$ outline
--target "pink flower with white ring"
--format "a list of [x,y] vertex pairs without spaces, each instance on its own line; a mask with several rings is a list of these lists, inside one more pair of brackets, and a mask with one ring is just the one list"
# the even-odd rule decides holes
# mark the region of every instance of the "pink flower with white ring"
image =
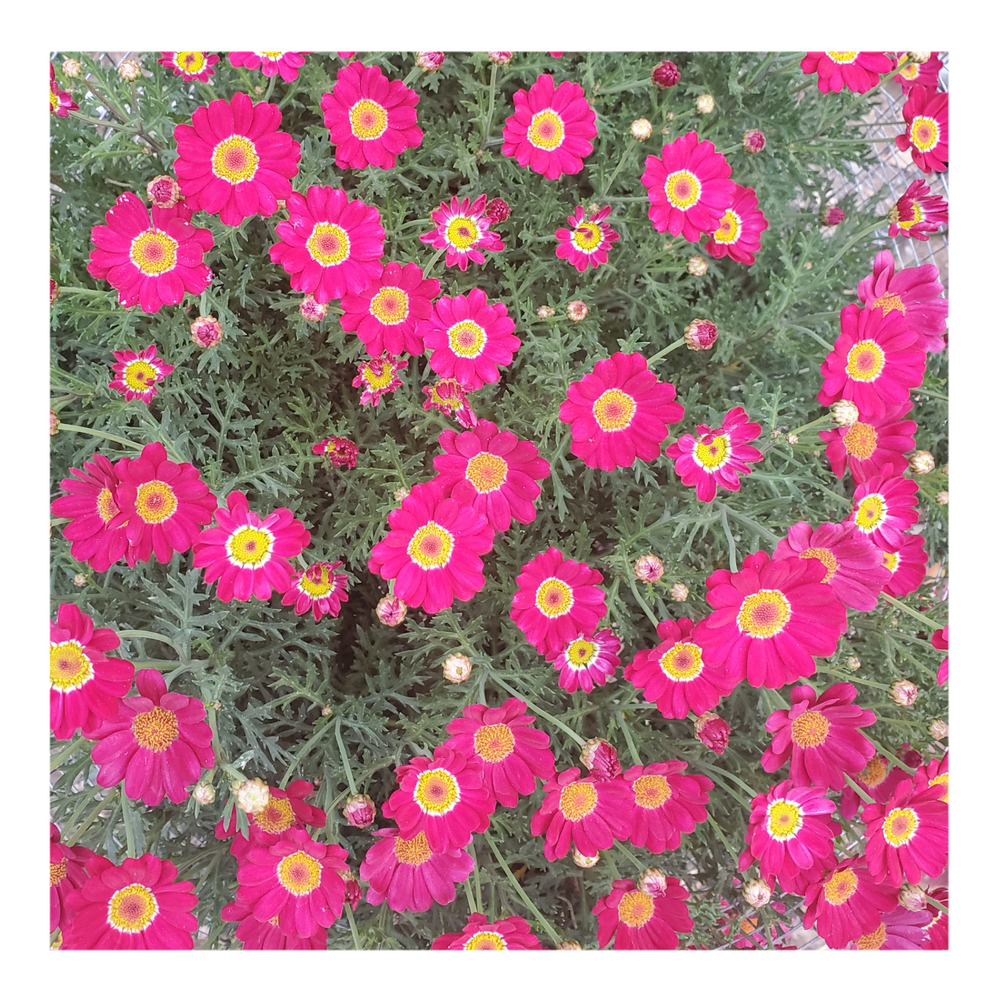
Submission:
[[403,384],[397,373],[407,367],[408,361],[387,354],[380,357],[367,359],[357,366],[358,374],[352,381],[352,386],[363,389],[359,405],[377,407],[382,395],[394,392]]
[[567,259],[581,274],[589,267],[596,268],[608,260],[608,251],[613,243],[619,240],[621,236],[604,221],[611,213],[611,206],[607,206],[587,216],[583,206],[578,204],[573,215],[566,218],[570,228],[560,228],[556,230],[557,246],[555,252],[556,258]]
[[948,169],[949,149],[949,96],[947,92],[940,93],[929,87],[913,86],[901,112],[907,126],[905,132],[895,138],[897,148],[902,151],[909,150],[915,165],[926,174],[932,171],[944,172]]
[[156,383],[162,382],[175,368],[158,357],[158,349],[155,344],[151,344],[141,352],[126,350],[113,352],[117,363],[112,367],[117,377],[107,386],[123,394],[127,401],[139,399],[148,404],[157,393]]
[[439,209],[430,213],[435,228],[419,237],[421,242],[446,251],[445,264],[449,266],[457,265],[463,272],[467,269],[469,261],[480,264],[486,262],[482,251],[497,252],[502,251],[505,245],[496,233],[490,231],[491,220],[484,214],[488,196],[482,194],[470,204],[469,198],[464,198],[460,203],[457,197],[452,197],[450,204],[442,201]]
[[220,60],[219,55],[212,53],[191,51],[161,52],[161,58],[157,60],[159,64],[173,70],[174,76],[181,76],[185,82],[195,81],[208,82],[209,77],[214,75],[214,67]]
[[603,629],[591,635],[581,634],[567,644],[552,662],[553,668],[559,672],[558,682],[560,687],[571,693],[580,688],[589,694],[595,685],[602,686],[614,676],[615,670],[620,663],[619,653],[622,645],[621,640],[609,629]]
[[716,230],[710,234],[705,248],[707,253],[714,258],[728,257],[749,266],[755,262],[755,254],[761,247],[761,233],[769,227],[768,222],[759,206],[754,188],[735,185],[735,191],[731,205],[724,213]]
[[297,616],[311,611],[315,620],[320,621],[324,613],[337,618],[343,602],[347,600],[347,588],[348,578],[346,574],[335,572],[344,564],[338,561],[334,563],[322,562],[312,564],[305,570],[294,576],[288,589],[283,595],[282,604],[286,606],[293,605]]
[[310,52],[253,51],[255,52],[229,52],[229,61],[235,67],[244,67],[251,70],[259,68],[266,77],[273,77],[279,74],[284,82],[290,82],[298,78],[299,69],[305,64],[305,57]]
[[881,473],[858,485],[854,493],[854,503],[851,513],[843,523],[852,525],[869,538],[880,548],[886,551],[897,550],[903,543],[904,534],[918,519],[917,504],[918,484],[911,479],[893,475],[891,466],[884,466]]

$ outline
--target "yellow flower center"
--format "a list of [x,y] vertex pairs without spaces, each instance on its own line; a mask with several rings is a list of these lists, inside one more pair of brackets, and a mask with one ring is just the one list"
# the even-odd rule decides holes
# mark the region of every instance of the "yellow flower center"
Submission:
[[884,552],[883,561],[883,566],[893,574],[897,571],[900,559],[898,552]]
[[619,920],[631,928],[641,928],[651,919],[654,913],[655,905],[651,896],[644,892],[638,891],[626,892],[618,904]]
[[662,671],[673,680],[683,682],[691,681],[699,676],[703,669],[703,663],[700,646],[692,643],[681,642],[676,644],[660,657],[659,664]]
[[909,62],[901,68],[899,72],[905,79],[912,80],[916,78],[920,71],[920,65],[914,62]]
[[362,378],[369,387],[376,390],[387,388],[393,380],[395,374],[392,365],[380,359],[366,362],[362,371]]
[[254,53],[259,56],[265,57],[271,60],[277,61],[279,59],[284,55],[284,52],[272,51],[266,52],[262,51],[258,51]]
[[750,634],[753,638],[762,639],[774,637],[780,633],[791,619],[791,606],[781,591],[764,589],[744,598],[737,616],[737,625],[740,632]]
[[877,307],[881,307],[883,311],[883,316],[887,315],[894,310],[899,311],[905,315],[906,313],[906,308],[901,298],[897,294],[886,293],[877,299],[871,304],[872,308]]
[[881,494],[874,493],[868,495],[860,500],[857,511],[854,517],[854,521],[859,530],[867,534],[874,532],[887,518],[887,505],[885,499]]
[[919,826],[919,818],[914,810],[907,808],[895,808],[888,813],[883,822],[883,834],[887,843],[897,848],[906,844],[912,839]]
[[577,822],[593,812],[597,805],[598,797],[596,790],[592,782],[578,781],[566,785],[560,793],[559,808],[565,817],[573,822]]
[[479,228],[471,218],[467,217],[457,216],[448,225],[446,231],[446,240],[459,250],[466,250],[473,246],[479,239],[481,234]]
[[636,806],[647,809],[654,809],[658,808],[671,797],[672,793],[668,781],[661,775],[652,774],[641,776],[633,782],[633,790]]
[[601,243],[602,235],[599,225],[589,222],[581,222],[575,228],[572,235],[572,242],[583,252],[590,253],[597,249]]
[[672,207],[685,211],[694,206],[698,201],[700,197],[701,184],[697,177],[689,170],[683,169],[671,173],[667,176],[664,187],[665,193],[668,201]]
[[869,383],[874,381],[878,378],[886,364],[886,355],[882,348],[872,340],[861,340],[850,349],[845,370],[849,378],[855,381]]
[[732,209],[728,209],[723,216],[719,226],[714,235],[714,239],[716,243],[730,245],[737,242],[740,236],[742,228],[742,220]]
[[569,612],[573,605],[574,599],[572,589],[563,581],[553,576],[543,581],[536,590],[535,605],[546,617],[553,619]]
[[857,940],[857,944],[858,950],[879,950],[885,942],[887,934],[886,930],[886,926],[883,921],[874,932],[864,935]]
[[945,784],[946,790],[946,794],[938,800],[948,804],[948,793],[949,777],[948,772],[944,772],[933,779],[928,783],[932,786]]
[[333,590],[335,586],[335,574],[325,565],[312,570],[312,576],[308,570],[302,576],[298,583],[299,588],[312,598],[317,599],[328,596]]
[[277,874],[280,884],[292,895],[297,897],[306,896],[320,886],[322,873],[322,867],[318,861],[306,853],[300,850],[283,858],[277,865]]
[[858,884],[858,877],[852,869],[846,869],[842,871],[834,872],[828,879],[824,886],[824,895],[827,902],[835,906],[841,905],[851,898],[857,890]]
[[120,512],[114,500],[113,495],[110,489],[106,487],[101,489],[96,499],[96,511],[106,525],[109,522]]
[[50,89],[50,112],[54,112],[59,105],[59,100],[58,95],[55,90]]
[[572,642],[566,650],[566,657],[570,665],[576,669],[584,669],[588,667],[597,659],[598,649],[596,644],[581,638]]
[[130,260],[144,275],[153,276],[163,274],[173,269],[176,265],[178,242],[164,233],[156,230],[148,230],[133,238],[130,248]]
[[840,64],[849,64],[854,62],[858,54],[857,50],[849,52],[826,52],[826,55],[834,62]]
[[272,794],[265,809],[249,816],[251,824],[270,834],[280,833],[290,828],[296,822],[290,800],[283,798],[276,798]]
[[443,768],[436,768],[419,774],[414,791],[414,800],[425,813],[436,816],[448,813],[457,805],[461,798],[458,782],[450,772]]
[[189,74],[195,74],[199,73],[204,69],[206,60],[204,52],[176,52],[174,61],[176,66]]
[[256,528],[245,526],[233,532],[227,539],[226,546],[228,557],[232,563],[242,568],[253,568],[261,566],[270,559],[272,546],[275,540],[272,532],[265,528]]
[[500,489],[506,481],[509,465],[502,457],[486,452],[482,452],[469,460],[466,471],[466,478],[479,493],[488,493]]
[[50,863],[50,886],[57,886],[65,877],[67,873],[67,865],[65,860],[58,863]]
[[483,351],[486,345],[486,331],[482,326],[471,320],[467,319],[461,321],[450,327],[447,333],[451,350],[459,357],[470,358],[478,357]]
[[878,437],[876,429],[873,425],[858,421],[849,428],[845,434],[843,440],[847,454],[862,459],[869,459],[874,453],[877,446]]
[[474,950],[508,950],[503,937],[499,934],[495,932],[477,932],[464,944],[463,949],[467,951]]
[[562,145],[565,137],[565,128],[561,117],[550,108],[539,112],[535,113],[527,130],[528,141],[535,147],[548,151],[552,151]]
[[212,171],[215,176],[229,182],[233,185],[253,179],[258,169],[259,159],[255,145],[245,136],[235,134],[220,142],[214,149],[212,156]]
[[316,223],[311,234],[306,243],[306,247],[312,258],[324,266],[335,266],[344,262],[350,254],[351,242],[347,232],[341,226],[331,223]]
[[800,559],[811,558],[816,558],[826,567],[827,572],[821,582],[827,583],[834,575],[839,568],[839,563],[829,548],[808,548],[798,555]]
[[631,423],[637,408],[634,398],[617,387],[604,391],[593,404],[592,413],[602,431],[610,432],[626,429]]
[[138,489],[135,504],[137,513],[143,521],[149,524],[157,524],[167,520],[174,514],[178,507],[178,499],[171,487],[165,481],[153,480],[142,484]]
[[449,563],[454,547],[454,535],[433,521],[429,521],[415,532],[408,545],[407,550],[409,557],[422,568],[426,570],[441,568]]
[[938,144],[940,132],[938,122],[931,118],[924,116],[916,116],[910,127],[910,141],[922,152],[926,152],[932,149]]
[[386,109],[378,103],[369,99],[362,99],[353,105],[349,111],[349,118],[352,134],[359,140],[374,140],[382,136],[388,128],[388,115]]
[[899,220],[897,211],[895,220],[900,228],[908,230],[916,224],[923,221],[924,216],[921,208],[919,202],[913,202],[912,207],[912,218],[905,220]]
[[476,731],[474,738],[474,746],[476,753],[486,761],[495,763],[503,760],[513,752],[515,743],[511,728],[504,724],[495,724],[493,725],[485,725]]
[[94,677],[92,662],[84,652],[81,644],[74,639],[61,643],[50,643],[50,684],[52,688],[61,691],[77,690]]
[[724,465],[730,454],[730,442],[728,433],[714,437],[708,442],[703,439],[696,444],[692,454],[694,461],[706,471],[713,471]]
[[122,379],[131,390],[143,392],[155,383],[159,373],[149,362],[140,359],[127,363],[122,374]]
[[794,838],[803,825],[803,819],[800,807],[795,803],[783,798],[778,798],[767,807],[767,829],[773,839],[783,842]]
[[139,933],[147,928],[159,912],[158,902],[152,892],[144,885],[133,883],[115,892],[108,903],[107,922],[119,932],[127,934]]
[[828,736],[831,724],[821,712],[813,711],[806,711],[793,721],[791,728],[792,740],[798,746],[804,748],[822,745]]
[[418,866],[429,860],[432,855],[425,833],[421,831],[409,840],[395,839],[394,852],[400,863]]
[[885,779],[888,773],[886,765],[880,757],[876,756],[869,761],[864,770],[860,772],[859,777],[869,788],[874,788],[880,785]]
[[139,746],[156,752],[165,750],[178,738],[179,730],[177,718],[173,712],[157,706],[149,712],[139,713],[134,717],[131,728],[134,737]]
[[409,296],[403,289],[393,286],[386,286],[373,296],[369,308],[370,313],[384,325],[391,326],[403,322],[409,315]]

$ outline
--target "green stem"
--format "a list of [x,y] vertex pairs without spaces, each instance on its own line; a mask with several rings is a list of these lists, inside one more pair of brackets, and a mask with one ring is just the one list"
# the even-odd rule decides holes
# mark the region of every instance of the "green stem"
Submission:
[[643,871],[646,866],[621,842],[615,842],[614,848],[627,857],[639,872]]
[[637,145],[634,141],[626,143],[625,149],[609,179],[602,185],[602,193],[597,200],[602,201],[606,200],[612,185],[625,163],[632,155]]
[[70,431],[84,434],[113,441],[120,444],[138,451],[142,451],[142,446],[117,436],[104,432],[76,425],[61,422],[59,427],[60,431]]
[[49,771],[55,771],[66,759],[89,743],[83,736],[79,736],[59,753],[56,757],[50,760]]
[[883,593],[882,596],[888,603],[935,631],[942,628],[938,623],[906,605],[906,604],[887,594]]
[[132,811],[132,806],[126,795],[122,794],[120,798],[122,809],[122,819],[125,830],[126,842],[126,853],[129,858],[136,858],[136,848],[131,815]]
[[879,222],[863,230],[850,239],[845,245],[833,258],[827,265],[820,277],[824,278],[846,253],[863,240],[873,234],[880,228],[885,225],[885,220],[880,220]]
[[850,776],[845,773],[845,780],[866,804],[870,804],[874,802],[873,798],[853,780]]
[[949,910],[948,907],[938,901],[925,892],[925,899],[927,903],[943,913],[948,914]]
[[530,710],[561,729],[581,746],[585,744],[585,740],[561,721],[543,710],[501,679],[491,670],[486,668],[491,680],[525,703]]
[[341,732],[341,718],[339,715],[335,721],[334,731],[336,740],[340,753],[345,772],[346,779],[352,795],[356,795],[357,791],[348,756]]
[[64,837],[62,841],[65,846],[70,847],[74,846],[101,812],[113,805],[116,795],[122,794],[117,790],[113,790],[110,794],[99,800],[96,806],[87,816],[68,839]]
[[682,337],[657,353],[647,360],[647,367],[650,368],[656,363],[678,348],[685,345],[685,339]]
[[629,581],[630,587],[637,601],[642,608],[652,624],[656,627],[659,625],[659,621],[652,610],[639,592],[635,579],[630,576]]
[[714,830],[732,858],[735,864],[739,864],[739,854],[731,844],[727,836],[722,830],[712,815],[710,811],[706,810],[706,817],[710,825]]
[[467,878],[464,884],[464,888],[470,913],[481,912],[476,905],[476,901],[474,897],[471,882]]
[[812,421],[789,432],[789,434],[799,434],[814,427],[829,423],[831,419],[829,413],[826,413]]
[[725,507],[721,507],[721,515],[722,525],[727,541],[729,553],[730,567],[732,573],[738,572],[738,559],[735,542],[728,522],[727,511]]
[[523,888],[514,876],[489,832],[487,831],[483,835],[500,865],[517,893],[524,903],[534,915],[555,945],[560,944],[562,939],[549,922],[539,910],[525,892]]
[[949,401],[948,397],[940,393],[938,393],[923,386],[919,386],[913,390],[914,392],[926,395],[938,399],[942,400],[948,403]]
[[344,906],[344,910],[349,923],[353,940],[355,950],[362,950],[360,940],[355,922],[351,905],[345,901]]
[[179,655],[183,655],[181,651],[171,639],[161,633],[143,630],[119,630],[117,633],[120,638],[142,638],[154,640],[170,645]]
[[632,89],[641,85],[649,85],[650,79],[647,75],[642,78],[604,89],[599,87],[595,89],[594,97],[609,95]]
[[68,111],[68,116],[95,126],[104,127],[134,135],[138,134],[137,130],[134,126],[128,125],[123,125],[104,119],[94,118],[76,111]]
[[491,127],[495,104],[496,84],[498,69],[498,65],[494,62],[491,67],[490,90],[488,109],[483,127],[481,145],[485,144],[489,137],[489,132]]
[[729,515],[752,529],[762,538],[768,541],[773,545],[777,545],[780,540],[777,536],[772,533],[752,519],[744,515],[730,507],[725,503],[717,498],[715,502],[719,508],[723,510]]
[[704,770],[712,772],[718,776],[722,776],[729,780],[733,781],[740,786],[749,794],[752,800],[759,793],[754,790],[735,774],[731,772],[725,771],[710,764],[702,763],[699,766]]
[[623,713],[620,709],[615,711],[617,716],[635,765],[641,766],[642,762],[635,745],[630,730],[625,721]]

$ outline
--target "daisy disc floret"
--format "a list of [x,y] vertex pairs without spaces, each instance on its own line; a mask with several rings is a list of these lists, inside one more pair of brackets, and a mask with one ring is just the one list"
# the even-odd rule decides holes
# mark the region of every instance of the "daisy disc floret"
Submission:
[[859,484],[854,493],[854,503],[851,513],[844,523],[852,525],[884,551],[897,551],[904,543],[904,534],[918,519],[917,503],[918,483],[911,479],[892,475],[891,466],[885,466],[880,474]]
[[558,682],[560,687],[569,692],[575,691],[579,688],[588,693],[596,686],[602,686],[614,676],[615,670],[620,663],[621,640],[609,629],[603,629],[592,635],[581,634],[567,644],[553,661],[552,666],[559,673]]
[[422,405],[424,411],[434,409],[454,418],[462,427],[473,428],[478,425],[478,420],[469,403],[465,386],[456,379],[448,377],[440,379],[430,386],[424,386],[421,390],[426,397]]
[[491,923],[487,922],[487,917],[483,914],[473,912],[461,933],[443,935],[432,941],[431,950],[459,950],[463,951],[482,950],[544,950],[537,937],[531,933],[530,925],[522,918],[513,916]]
[[882,915],[895,909],[897,905],[897,892],[890,884],[878,884],[873,878],[863,857],[849,857],[840,862],[822,881],[815,882],[806,889],[804,902],[806,907],[803,925],[808,930],[815,925],[818,933],[831,949],[842,949],[850,942],[875,931],[883,920]]
[[193,51],[167,52],[161,52],[161,57],[156,62],[172,70],[175,76],[181,76],[185,82],[193,81],[208,82],[209,77],[214,75],[214,66],[220,61],[219,54]]
[[807,52],[800,65],[803,73],[807,75],[814,73],[818,75],[818,89],[824,93],[839,93],[845,88],[858,93],[866,93],[878,85],[881,75],[891,70],[895,65],[895,58],[884,52],[837,51],[833,52]]
[[911,238],[925,242],[929,240],[929,234],[937,232],[948,225],[948,203],[940,196],[931,194],[930,188],[924,180],[915,180],[908,187],[904,193],[894,204],[888,214],[890,225],[888,234],[891,239],[900,236]]
[[244,52],[229,52],[229,61],[235,67],[243,67],[253,70],[259,69],[267,77],[273,77],[280,74],[282,80],[290,82],[298,78],[299,69],[305,64],[305,57],[309,52],[258,51]]
[[50,62],[50,114],[54,114],[59,117],[67,118],[70,111],[79,110],[79,105],[73,101],[70,93],[60,90],[57,85],[55,75],[54,65]]
[[883,418],[870,417],[866,420],[858,420],[847,426],[839,426],[831,431],[819,431],[820,438],[827,443],[826,454],[835,475],[841,479],[848,468],[855,482],[861,482],[879,473],[888,464],[895,476],[904,473],[910,464],[905,454],[915,449],[916,421],[901,419],[911,412],[913,403],[906,403],[888,406]]
[[756,252],[761,248],[761,233],[768,228],[768,222],[758,205],[757,195],[753,188],[734,185],[735,189],[732,204],[725,210],[715,231],[710,233],[705,249],[711,257],[720,258],[726,256],[748,266],[754,264]]
[[158,357],[158,349],[155,344],[151,344],[140,352],[126,350],[113,352],[117,363],[112,367],[116,377],[108,386],[125,396],[126,401],[139,399],[148,404],[157,393],[156,385],[174,370],[174,366],[167,363]]
[[615,879],[611,893],[597,901],[592,911],[598,922],[598,946],[604,948],[613,940],[615,950],[673,950],[679,946],[678,934],[691,932],[694,924],[686,904],[689,894],[676,877],[666,877],[666,886],[660,894],[654,896],[637,887],[632,879]]
[[482,194],[471,203],[467,197],[460,200],[453,196],[450,203],[441,202],[440,208],[431,213],[431,219],[436,228],[420,236],[420,241],[446,251],[445,266],[458,266],[463,272],[467,269],[469,261],[480,264],[485,262],[483,251],[498,252],[504,250],[504,244],[497,234],[490,231],[491,220],[484,214],[488,196]]
[[933,171],[942,172],[948,170],[949,117],[947,92],[938,93],[933,87],[914,86],[902,110],[907,129],[895,139],[897,148],[904,152],[909,150],[915,165],[927,174]]
[[336,572],[344,565],[340,560],[334,563],[324,562],[312,563],[307,569],[293,576],[289,587],[283,596],[282,605],[294,605],[295,614],[301,615],[311,611],[315,621],[319,622],[325,613],[335,618],[339,615],[341,606],[347,599],[348,574]]
[[556,230],[557,246],[555,252],[557,258],[566,260],[582,273],[589,267],[596,268],[607,261],[609,248],[620,239],[620,235],[605,221],[612,211],[610,205],[588,215],[582,205],[577,205],[573,215],[566,217],[570,228],[560,228]]
[[624,773],[623,778],[631,788],[633,807],[630,828],[630,842],[637,847],[645,847],[656,855],[680,847],[682,833],[692,833],[697,823],[706,822],[707,814],[705,808],[714,782],[702,775],[683,774],[688,765],[683,761],[674,760],[642,766],[635,766]]

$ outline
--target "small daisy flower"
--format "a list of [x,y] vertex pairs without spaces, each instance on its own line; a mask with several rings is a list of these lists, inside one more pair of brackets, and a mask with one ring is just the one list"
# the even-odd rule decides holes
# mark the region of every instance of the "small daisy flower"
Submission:
[[56,82],[54,65],[50,62],[50,114],[54,114],[60,117],[67,118],[70,110],[79,110],[78,104],[73,101],[70,93],[59,90]]
[[729,257],[748,266],[753,264],[761,245],[761,233],[768,228],[768,222],[759,206],[754,188],[734,185],[735,189],[732,204],[723,214],[718,227],[709,237],[705,250],[713,258]]
[[304,801],[315,792],[313,783],[301,779],[292,782],[283,789],[273,786],[265,786],[268,793],[267,803],[255,812],[246,812],[249,839],[239,832],[236,816],[238,803],[235,799],[230,799],[230,806],[216,825],[215,836],[221,840],[232,838],[230,852],[241,864],[251,847],[269,847],[278,843],[289,829],[303,829],[307,826],[322,828],[326,823],[326,811]]
[[288,590],[284,593],[282,601],[283,606],[294,605],[295,614],[301,615],[311,610],[315,621],[319,622],[325,613],[334,618],[338,616],[343,602],[347,600],[347,588],[348,578],[346,574],[335,572],[344,564],[339,561],[335,563],[321,562],[312,564],[305,570],[293,576]]
[[631,822],[630,841],[635,847],[645,847],[656,855],[675,850],[680,846],[682,834],[693,833],[696,824],[705,822],[707,818],[705,806],[709,801],[709,793],[714,786],[712,781],[703,775],[681,774],[688,766],[685,762],[673,760],[642,766],[635,766],[624,773],[623,778],[631,788],[634,805]]
[[[900,85],[904,94],[909,93],[915,85],[929,88],[933,91],[937,90],[939,82],[939,74],[944,65],[937,52],[931,52],[925,62],[918,62],[912,58],[908,59],[892,79]],[[900,61],[909,54],[903,52],[896,52],[897,57]]]
[[157,393],[156,383],[162,382],[175,368],[158,357],[158,349],[154,343],[139,353],[129,350],[115,351],[114,356],[117,363],[112,367],[117,377],[107,387],[116,390],[125,396],[126,401],[139,399],[148,404]]
[[537,937],[531,933],[530,925],[523,918],[512,916],[489,924],[485,915],[473,912],[461,933],[441,935],[432,942],[431,950],[544,950]]
[[467,269],[469,261],[480,264],[486,262],[482,251],[497,252],[504,250],[504,243],[495,233],[490,231],[491,220],[485,215],[487,196],[483,194],[470,204],[468,197],[459,202],[458,197],[452,197],[450,204],[442,201],[439,209],[430,214],[436,228],[420,236],[420,241],[446,251],[445,264],[449,266],[457,265],[463,272]]
[[229,61],[235,67],[243,67],[254,70],[259,68],[265,76],[270,77],[280,74],[283,81],[290,82],[298,78],[299,69],[305,64],[305,57],[310,52],[286,52],[271,51],[267,52],[229,52]]
[[890,71],[896,64],[895,58],[884,52],[839,52],[808,52],[799,65],[805,75],[818,74],[818,89],[824,93],[840,93],[846,85],[849,90],[859,93],[866,93],[878,85],[881,75]]
[[611,206],[607,206],[587,216],[583,206],[578,204],[573,215],[566,218],[570,229],[562,228],[557,229],[555,234],[558,242],[555,252],[556,258],[567,259],[581,274],[589,267],[596,268],[608,260],[608,251],[612,244],[620,239],[620,235],[604,220],[611,214]]
[[666,877],[667,886],[661,894],[654,896],[638,888],[631,879],[614,880],[611,894],[599,899],[591,911],[598,919],[598,946],[604,948],[613,940],[615,950],[671,950],[679,947],[678,934],[690,932],[693,928],[693,922],[685,902],[690,895],[676,877]]
[[50,934],[61,928],[67,928],[76,912],[67,904],[67,897],[72,890],[79,888],[90,878],[84,866],[97,855],[89,849],[81,846],[69,847],[60,842],[61,835],[58,827],[50,822]]
[[462,427],[473,428],[479,424],[466,395],[466,387],[454,378],[441,378],[431,386],[422,386],[422,391],[427,397],[423,403],[423,410],[435,409],[449,416],[453,416]]
[[362,406],[369,405],[377,407],[382,395],[395,392],[403,383],[396,373],[407,367],[408,361],[391,355],[384,355],[377,358],[368,359],[357,366],[358,374],[352,381],[352,386],[362,388],[360,402]]
[[925,578],[928,560],[923,537],[918,534],[903,534],[900,539],[898,546],[883,549],[884,566],[892,574],[884,587],[884,592],[898,598],[914,592],[919,588]]
[[943,172],[948,169],[949,116],[947,92],[937,93],[935,89],[914,85],[902,110],[903,117],[907,127],[904,133],[896,137],[895,142],[898,149],[904,152],[909,150],[915,165],[926,174],[935,171]]
[[332,436],[313,445],[312,452],[318,455],[324,455],[334,467],[343,467],[352,469],[356,467],[359,450],[356,444],[347,438]]
[[918,520],[917,501],[919,485],[911,479],[892,475],[891,466],[885,466],[881,473],[859,484],[854,493],[854,504],[850,515],[843,523],[853,525],[884,551],[897,551],[903,543],[904,533]]
[[181,76],[185,82],[195,81],[208,82],[209,77],[214,75],[214,67],[220,60],[220,56],[214,53],[187,51],[178,52],[161,52],[161,57],[156,62],[172,70],[175,76]]
[[897,905],[897,891],[889,884],[876,882],[869,871],[865,857],[844,858],[822,881],[815,882],[806,889],[804,902],[806,907],[803,925],[808,930],[815,925],[818,933],[831,949],[844,949],[849,942],[874,932],[882,921],[882,915],[895,909]]
[[567,644],[553,661],[553,668],[559,672],[558,682],[560,687],[569,692],[575,691],[579,688],[590,694],[595,685],[601,686],[614,677],[615,670],[621,662],[618,654],[621,649],[621,640],[609,629],[604,629],[592,635],[581,634]]
[[885,414],[882,418],[870,417],[868,421],[859,420],[848,426],[839,426],[830,431],[819,431],[820,438],[827,443],[826,454],[832,470],[838,478],[842,478],[848,467],[855,482],[861,482],[877,474],[886,464],[890,466],[894,475],[899,475],[907,470],[909,463],[905,455],[915,448],[916,421],[902,419],[912,411],[912,401],[900,404],[887,406]]
[[915,180],[908,187],[902,196],[897,200],[889,211],[888,217],[890,224],[888,234],[891,239],[900,236],[927,242],[929,238],[929,234],[937,232],[948,225],[948,203],[940,196],[931,194],[929,185],[923,180]]

